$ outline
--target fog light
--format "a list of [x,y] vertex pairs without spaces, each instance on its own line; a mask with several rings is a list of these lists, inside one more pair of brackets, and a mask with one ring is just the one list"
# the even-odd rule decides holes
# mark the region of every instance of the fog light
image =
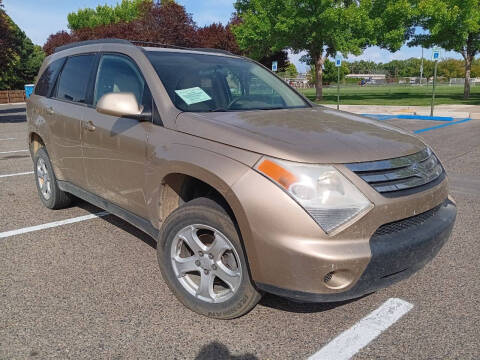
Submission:
[[354,277],[351,271],[347,270],[336,270],[326,273],[323,279],[324,283],[328,288],[335,289],[341,289],[349,286],[353,281]]

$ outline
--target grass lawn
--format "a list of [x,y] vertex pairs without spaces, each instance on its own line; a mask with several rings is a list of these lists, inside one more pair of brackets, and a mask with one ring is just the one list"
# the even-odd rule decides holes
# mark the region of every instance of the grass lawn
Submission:
[[[341,104],[362,105],[396,105],[419,106],[429,106],[431,102],[432,92],[432,86],[391,85],[385,86],[381,85],[375,86],[376,85],[362,87],[357,85],[346,85],[341,87],[340,96]],[[436,104],[453,104],[480,105],[480,86],[471,86],[471,98],[467,100],[463,100],[463,86],[438,85],[436,89]],[[337,100],[337,88],[335,87],[324,87],[324,100],[317,103],[326,104],[336,104]],[[315,89],[300,89],[310,100],[315,101]]]

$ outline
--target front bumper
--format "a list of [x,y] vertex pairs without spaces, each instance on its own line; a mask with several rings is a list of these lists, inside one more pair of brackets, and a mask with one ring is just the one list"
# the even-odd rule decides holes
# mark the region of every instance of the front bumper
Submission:
[[371,252],[371,259],[363,273],[353,286],[346,291],[329,293],[313,293],[287,289],[261,283],[257,283],[258,288],[267,292],[299,301],[310,302],[327,302],[342,301],[359,297],[390,285],[408,277],[420,269],[434,257],[450,236],[456,217],[456,207],[449,199],[445,202],[426,213],[389,224],[390,230],[382,227],[372,236],[369,243]]

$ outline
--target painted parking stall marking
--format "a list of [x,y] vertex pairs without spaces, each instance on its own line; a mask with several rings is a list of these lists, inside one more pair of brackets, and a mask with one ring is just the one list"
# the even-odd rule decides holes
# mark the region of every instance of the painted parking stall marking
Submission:
[[452,117],[431,116],[413,115],[394,115],[372,114],[362,114],[362,115],[378,120],[382,121],[387,120],[401,119],[412,120],[424,120],[445,122],[442,124],[433,126],[413,131],[414,134],[417,134],[450,126],[467,122],[473,120],[470,118],[466,118],[457,120]]
[[457,124],[465,123],[466,122],[471,121],[470,117],[465,119],[462,119],[457,121],[451,122],[445,124],[437,125],[435,126],[422,129],[420,129],[413,132],[416,134],[417,134],[428,131],[446,127],[449,126]]
[[0,142],[1,141],[16,140],[16,138],[0,138]]
[[20,150],[4,151],[0,151],[0,154],[18,153],[19,152],[27,152],[28,150],[26,149],[24,150]]
[[84,221],[106,216],[111,213],[105,212],[98,212],[98,213],[62,220],[43,224],[29,227],[22,228],[14,230],[3,232],[0,233],[0,238],[5,238],[13,236],[41,230],[57,227],[70,224]]
[[24,172],[9,174],[0,174],[0,178],[12,177],[16,176],[29,175],[35,173],[32,171],[28,171],[30,172]]
[[346,360],[351,358],[360,350],[371,342],[413,308],[413,304],[397,298],[390,298],[378,308],[357,323],[349,329],[345,331],[338,336],[316,353],[309,357],[309,360]]

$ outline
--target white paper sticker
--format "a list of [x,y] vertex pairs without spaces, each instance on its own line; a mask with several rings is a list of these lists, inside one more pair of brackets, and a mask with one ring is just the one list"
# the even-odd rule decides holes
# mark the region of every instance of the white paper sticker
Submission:
[[204,90],[199,87],[195,87],[186,89],[179,90],[175,90],[175,93],[188,105],[189,105],[206,101],[211,100],[211,98]]

